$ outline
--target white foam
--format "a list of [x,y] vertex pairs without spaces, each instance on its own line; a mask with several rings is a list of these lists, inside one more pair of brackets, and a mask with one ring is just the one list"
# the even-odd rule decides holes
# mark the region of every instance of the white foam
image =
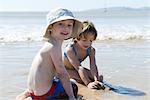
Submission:
[[112,26],[100,26],[96,29],[98,29],[98,34],[99,32],[97,39],[100,40],[122,40],[120,41],[127,40],[150,40],[150,28],[147,24],[147,27],[146,25],[144,26],[128,25],[129,26],[125,25],[120,26],[114,25]]
[[41,41],[42,39],[42,27],[40,31],[39,26],[36,26],[32,27],[34,26],[20,25],[13,25],[15,26],[7,25],[1,25],[0,28],[0,42],[16,42],[25,41],[23,42],[28,41]]
[[[116,24],[114,23],[110,25],[108,24],[102,24],[96,23],[95,25],[98,32],[98,35],[97,40],[107,41],[112,40],[120,41],[133,40],[150,40],[150,25],[146,24],[137,24],[136,26],[136,23],[132,24]],[[44,25],[40,24],[21,24],[7,24],[1,25],[0,23],[0,42],[12,42],[29,41],[42,41],[42,33],[44,29]]]

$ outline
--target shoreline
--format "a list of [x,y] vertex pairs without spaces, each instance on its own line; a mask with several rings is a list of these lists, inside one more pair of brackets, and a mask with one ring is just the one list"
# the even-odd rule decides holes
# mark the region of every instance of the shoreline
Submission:
[[[99,72],[103,74],[104,75],[104,79],[110,83],[117,86],[123,86],[127,87],[132,88],[146,92],[146,96],[137,97],[133,97],[121,95],[119,95],[110,91],[109,92],[105,92],[101,91],[100,96],[96,95],[97,100],[148,100],[149,97],[150,99],[150,85],[149,87],[150,81],[150,71],[149,73],[150,67],[150,43],[149,41],[131,42],[105,42],[97,41],[99,42],[94,42],[93,45],[96,49],[96,64],[97,62]],[[30,66],[33,58],[38,51],[41,47],[43,43],[44,42],[16,42],[12,43],[3,43],[5,44],[0,43],[0,79],[1,77],[0,86],[0,99],[5,100],[9,100],[15,98],[18,94],[22,92],[26,89],[27,85],[27,77]],[[86,67],[89,68],[87,60],[82,64]],[[66,41],[63,46],[64,47],[66,43],[69,43]],[[91,95],[86,95],[89,96]]]

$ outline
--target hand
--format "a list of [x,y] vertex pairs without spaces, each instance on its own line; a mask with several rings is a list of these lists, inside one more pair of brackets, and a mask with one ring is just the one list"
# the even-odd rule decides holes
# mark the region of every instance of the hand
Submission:
[[25,91],[16,97],[16,100],[33,100],[29,97],[31,96],[29,91],[27,90]]
[[90,82],[87,86],[88,88],[93,89],[99,89],[99,83],[95,81],[94,82]]
[[96,81],[99,85],[98,84],[99,88],[100,89],[105,90],[105,86],[102,82]]
[[99,83],[100,82],[103,82],[103,75],[100,75],[98,78]]
[[88,88],[93,89],[97,89],[98,90],[103,89],[104,91],[105,87],[106,86],[102,85],[104,84],[98,81],[93,81],[95,82],[90,82],[87,86]]

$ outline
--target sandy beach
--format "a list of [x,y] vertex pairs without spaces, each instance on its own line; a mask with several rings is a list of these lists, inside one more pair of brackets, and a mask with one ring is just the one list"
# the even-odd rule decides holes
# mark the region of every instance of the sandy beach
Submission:
[[[93,43],[93,45],[96,49],[96,61],[98,66],[99,72],[103,74],[104,76],[104,80],[105,80],[114,85],[121,86],[123,86],[135,89],[140,90],[146,93],[146,95],[144,96],[128,96],[115,93],[111,91],[106,91],[108,90],[102,91],[103,90],[95,91],[89,90],[87,93],[86,88],[82,87],[79,86],[79,94],[83,94],[83,98],[86,100],[149,100],[150,96],[150,71],[149,73],[150,67],[150,42],[146,41],[132,41],[120,42],[110,41],[108,42],[98,41]],[[15,43],[0,43],[0,96],[0,100],[10,100],[14,99],[17,95],[25,90],[27,86],[27,77],[30,66],[33,58],[37,52],[41,47],[43,43],[44,42],[22,42],[18,43],[13,42]],[[83,66],[89,68],[88,63],[88,59],[83,62]],[[68,42],[64,42],[62,50],[63,49]]]
[[[93,22],[98,32],[97,40],[93,44],[96,50],[96,61],[98,68],[99,73],[103,74],[104,80],[114,85],[118,86],[122,86],[135,89],[140,90],[147,94],[144,96],[128,96],[115,93],[111,91],[93,91],[89,90],[85,87],[79,86],[79,95],[83,95],[83,99],[88,100],[150,100],[150,20],[149,16],[141,16],[137,15],[131,16],[127,12],[124,17],[120,14],[125,13],[121,10],[117,10],[117,17],[110,13],[102,11],[103,13],[96,13],[92,16],[85,12],[84,14],[82,11],[78,17],[81,21],[88,20]],[[0,100],[14,100],[17,95],[24,91],[27,87],[27,77],[30,67],[32,60],[38,51],[43,45],[42,36],[43,30],[46,24],[46,18],[45,12],[38,12],[34,13],[30,12],[8,12],[0,17]],[[83,66],[89,68],[88,58],[83,62]],[[65,46],[69,41],[64,42],[62,49],[63,51]],[[104,13],[105,15],[110,15],[106,17],[99,15]],[[128,9],[130,13],[133,10]]]

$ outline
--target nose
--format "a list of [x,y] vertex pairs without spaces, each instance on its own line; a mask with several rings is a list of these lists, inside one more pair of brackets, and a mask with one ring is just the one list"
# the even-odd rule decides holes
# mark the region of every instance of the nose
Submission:
[[89,42],[88,40],[86,44],[90,46],[91,44],[90,40]]
[[64,30],[65,29],[69,29],[68,25],[63,25]]

